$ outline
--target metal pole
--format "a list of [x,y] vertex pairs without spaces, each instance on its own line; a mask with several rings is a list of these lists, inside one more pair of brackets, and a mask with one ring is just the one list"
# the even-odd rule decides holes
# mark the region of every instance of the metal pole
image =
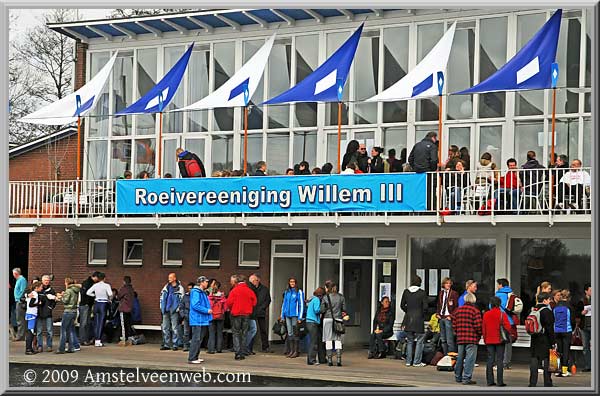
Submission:
[[[556,112],[556,88],[553,88],[552,93],[553,91],[552,118],[552,124],[551,147],[551,157],[550,162],[552,168],[555,164],[555,150],[556,118],[555,120]],[[549,204],[551,210],[553,207],[554,177],[554,173],[552,170],[550,173]]]
[[245,176],[247,173],[247,160],[248,138],[248,106],[245,106],[244,109],[244,157],[243,172]]
[[[77,181],[76,183],[80,184],[81,174],[81,117],[78,113],[77,124],[77,168],[76,172],[77,176]],[[80,189],[77,189],[76,202],[77,210],[77,214],[79,211]]]
[[337,151],[337,164],[338,174],[342,173],[341,172],[341,135],[342,113],[342,103],[340,100],[338,103],[338,130]]
[[163,121],[163,114],[161,111],[159,114],[159,132],[158,153],[158,164],[157,169],[158,169],[157,173],[157,177],[161,179],[161,172],[162,152],[162,141]]
[[442,135],[443,137],[442,126],[442,116],[443,112],[442,105],[442,95],[439,95],[439,99],[438,128],[438,164],[437,191],[436,189],[437,195],[437,208],[438,216],[441,208],[441,200],[442,196],[441,187],[441,176],[440,171],[442,167],[442,146],[443,142]]

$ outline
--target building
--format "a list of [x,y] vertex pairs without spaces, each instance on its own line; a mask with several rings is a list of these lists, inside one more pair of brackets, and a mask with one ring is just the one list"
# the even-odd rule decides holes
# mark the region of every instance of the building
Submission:
[[[416,216],[388,213],[249,215],[209,215],[181,216],[115,215],[113,181],[125,171],[153,173],[158,159],[158,118],[154,115],[115,117],[111,114],[131,104],[157,82],[193,41],[195,45],[185,78],[169,108],[181,108],[203,97],[226,81],[274,31],[278,34],[262,82],[252,101],[256,105],[294,85],[321,64],[366,17],[365,26],[344,95],[343,140],[358,139],[370,146],[410,150],[429,130],[437,130],[438,99],[384,103],[357,103],[390,86],[415,66],[456,19],[458,23],[446,79],[449,93],[472,86],[497,70],[538,30],[554,10],[444,10],[248,9],[195,12],[120,19],[53,24],[48,27],[77,40],[76,80],[79,87],[97,72],[116,49],[120,52],[108,85],[93,116],[84,121],[83,182],[76,183],[73,171],[52,178],[52,184],[33,174],[24,181],[20,172],[13,172],[20,160],[31,163],[37,151],[11,149],[11,230],[29,233],[15,245],[28,244],[28,274],[52,273],[59,279],[68,274],[80,280],[94,270],[102,270],[116,288],[124,275],[130,275],[141,299],[143,322],[150,325],[159,324],[158,296],[169,272],[175,271],[185,283],[201,274],[224,281],[233,273],[261,272],[272,293],[271,319],[277,318],[287,277],[296,276],[308,294],[327,279],[337,279],[347,299],[351,321],[347,339],[357,343],[366,339],[381,290],[389,290],[394,300],[409,284],[411,274],[422,273],[425,289],[435,294],[442,276],[451,275],[458,286],[471,277],[479,282],[478,298],[485,300],[495,291],[495,279],[506,276],[517,293],[530,297],[542,279],[580,295],[584,284],[591,279],[591,211],[566,212],[536,201],[535,207],[480,216],[476,210],[443,217],[439,211]],[[549,155],[551,92],[530,91],[443,97],[444,154],[449,143],[470,149],[470,168],[474,170],[482,153],[489,152],[504,174],[507,159],[514,157],[522,165],[527,150],[536,150],[539,161],[547,166]],[[266,159],[271,174],[280,174],[304,159],[312,166],[336,162],[338,104],[294,104],[268,107],[252,106],[249,118],[249,166]],[[588,9],[565,9],[563,15],[557,58],[562,67],[557,90],[557,153],[582,159],[585,168],[591,165],[591,67],[592,11]],[[242,168],[242,111],[238,108],[163,114],[162,170],[176,175],[175,149],[182,146],[200,155],[209,171]],[[75,155],[62,142],[66,165],[75,166]],[[403,314],[395,300],[398,326]]]

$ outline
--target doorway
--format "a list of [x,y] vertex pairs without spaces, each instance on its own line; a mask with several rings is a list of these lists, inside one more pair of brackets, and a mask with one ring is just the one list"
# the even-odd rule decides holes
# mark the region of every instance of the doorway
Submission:
[[355,344],[364,344],[368,341],[371,330],[371,320],[372,314],[371,310],[373,270],[372,272],[373,259],[343,259],[343,286],[342,288],[345,299],[346,311],[350,318],[346,325],[347,330],[345,342]]

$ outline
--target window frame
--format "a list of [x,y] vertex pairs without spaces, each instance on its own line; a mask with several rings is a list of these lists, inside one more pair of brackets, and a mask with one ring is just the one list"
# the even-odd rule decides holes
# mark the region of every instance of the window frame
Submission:
[[[108,239],[89,239],[88,242],[88,265],[93,266],[105,266],[107,265],[108,257]],[[93,250],[92,246],[97,243],[105,243],[107,247],[107,257],[103,260],[94,259],[92,256],[93,256]]]
[[[221,245],[221,239],[201,239],[199,242],[199,267],[220,267],[221,263],[221,255],[220,251]],[[207,261],[203,259],[204,253],[204,244],[207,243],[215,243],[215,242],[219,244],[219,260],[215,261],[216,260],[209,260]]]
[[[247,267],[256,268],[260,267],[260,239],[240,239],[238,243],[238,267]],[[253,243],[258,244],[259,248],[259,256],[257,261],[243,261],[243,245]]]
[[[123,249],[122,264],[125,266],[142,266],[143,264],[143,239],[124,239],[123,242]],[[142,259],[138,260],[128,260],[127,257],[127,245],[129,242],[140,243],[142,244]]]
[[[162,239],[162,265],[166,267],[181,267],[183,264],[183,239]],[[175,243],[181,244],[182,248],[182,256],[181,260],[169,260],[168,255],[168,245],[171,244],[177,244]]]

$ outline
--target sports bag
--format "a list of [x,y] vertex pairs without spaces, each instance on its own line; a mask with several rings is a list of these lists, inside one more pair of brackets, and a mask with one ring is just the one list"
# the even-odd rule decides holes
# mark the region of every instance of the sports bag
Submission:
[[187,173],[188,177],[203,177],[203,172],[201,167],[199,163],[194,159],[188,160],[180,159],[181,162],[183,162]]
[[430,362],[431,365],[437,365],[444,356],[443,352],[439,351],[437,351],[434,355]]
[[523,301],[515,294],[511,292],[508,295],[507,309],[513,313],[518,314],[522,313],[523,307]]
[[540,311],[548,307],[543,307],[539,309],[533,307],[531,311],[527,317],[525,321],[525,328],[528,334],[532,335],[537,334],[542,334],[544,330],[541,323],[541,318]]
[[454,370],[454,366],[457,360],[449,355],[448,355],[443,357],[443,358],[439,360],[436,366],[438,371],[452,371]]
[[129,341],[131,341],[131,344],[134,345],[139,345],[147,343],[143,334],[137,334],[129,337]]

